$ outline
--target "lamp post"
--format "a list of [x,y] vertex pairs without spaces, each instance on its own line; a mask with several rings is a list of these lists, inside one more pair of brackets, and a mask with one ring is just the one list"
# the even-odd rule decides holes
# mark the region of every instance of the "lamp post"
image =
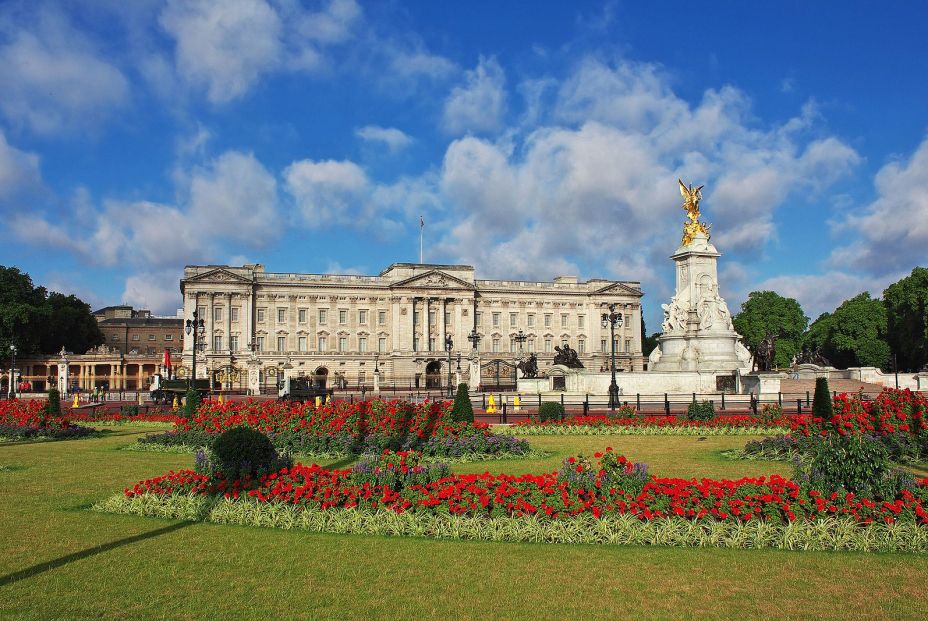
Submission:
[[476,330],[476,327],[472,329],[467,338],[472,344],[474,350],[477,351],[479,343],[482,337]]
[[15,345],[11,344],[10,347],[11,359],[11,363],[9,375],[8,394],[8,398],[12,399],[16,397],[15,378],[15,359],[17,350]]
[[512,336],[512,338],[518,345],[518,350],[519,360],[521,361],[523,354],[523,345],[527,339],[527,334],[526,336],[520,328],[518,333]]
[[453,341],[452,337],[449,333],[445,339],[445,348],[448,354],[448,397],[449,399],[453,398],[452,383],[452,359]]
[[375,352],[374,356],[375,364],[374,374],[379,374],[379,352]]
[[190,388],[195,388],[196,372],[196,357],[201,345],[205,345],[205,343],[199,343],[200,339],[205,335],[205,323],[203,319],[199,317],[199,310],[194,310],[192,314],[192,319],[186,320],[185,327],[186,334],[191,335],[193,339],[192,350],[192,369],[190,383]]
[[616,312],[616,303],[608,304],[609,313],[603,313],[601,317],[601,324],[603,328],[609,327],[611,340],[611,383],[609,389],[609,407],[614,413],[619,402],[618,395],[619,392],[616,380],[616,368],[615,361],[616,351],[615,328],[623,326],[623,314]]

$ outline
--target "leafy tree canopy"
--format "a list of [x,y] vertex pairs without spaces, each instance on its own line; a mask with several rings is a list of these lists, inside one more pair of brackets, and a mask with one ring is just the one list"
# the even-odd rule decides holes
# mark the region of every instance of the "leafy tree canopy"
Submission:
[[872,366],[886,368],[890,357],[890,349],[886,339],[887,335],[887,313],[884,305],[880,299],[872,299],[869,293],[865,292],[842,303],[830,317],[827,335],[822,352],[836,367],[843,368],[854,366]]
[[55,292],[50,293],[43,287],[36,287],[29,276],[14,267],[0,266],[0,356],[5,357],[9,351],[10,345],[15,344],[20,355],[43,353],[49,354],[57,352],[63,346],[69,350],[81,353],[104,340],[89,306],[73,295],[66,296]]
[[792,298],[786,298],[772,291],[756,291],[750,293],[748,298],[742,305],[741,310],[733,319],[734,326],[742,336],[746,346],[756,357],[759,345],[768,333],[776,336],[776,349],[775,366],[780,367],[790,366],[794,356],[799,352],[803,336],[809,321],[798,302]]
[[897,361],[900,369],[919,370],[928,362],[928,268],[915,267],[910,275],[891,285],[884,291],[883,298],[887,313],[887,325],[888,341],[892,351],[897,355]]

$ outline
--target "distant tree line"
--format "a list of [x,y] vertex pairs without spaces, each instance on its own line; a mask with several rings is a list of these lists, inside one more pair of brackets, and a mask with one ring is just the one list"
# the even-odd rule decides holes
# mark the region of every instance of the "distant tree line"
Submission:
[[43,287],[34,285],[29,275],[14,267],[0,266],[0,362],[7,364],[11,344],[16,346],[18,356],[34,354],[52,354],[58,352],[63,345],[69,352],[84,353],[89,349],[103,342],[104,338],[92,313],[90,306],[75,296],[48,291]]
[[[766,339],[775,343],[773,366],[788,367],[795,359],[825,362],[839,368],[870,366],[892,371],[894,359],[900,371],[919,371],[928,364],[928,268],[916,267],[911,274],[886,288],[881,299],[873,298],[865,292],[844,301],[832,312],[823,314],[810,323],[797,300],[784,297],[772,291],[752,291],[732,320],[746,346],[757,359]],[[644,354],[648,355],[657,344],[658,332],[642,338]]]

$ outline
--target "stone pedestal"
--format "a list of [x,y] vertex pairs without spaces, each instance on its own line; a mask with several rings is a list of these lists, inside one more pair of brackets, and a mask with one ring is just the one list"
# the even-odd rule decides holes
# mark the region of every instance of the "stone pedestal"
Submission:
[[248,389],[248,394],[252,396],[256,396],[260,395],[260,365],[257,359],[252,359],[247,363],[248,375],[248,379],[247,383]]
[[470,361],[469,380],[469,390],[473,391],[478,389],[480,385],[480,363],[479,356],[473,355]]
[[59,359],[57,369],[57,387],[61,396],[65,396],[69,394],[70,388],[68,381],[69,375],[69,362],[63,353],[61,359]]
[[649,356],[649,370],[662,372],[673,371],[704,372],[749,372],[751,368],[751,355],[743,345],[733,327],[730,310],[718,290],[717,261],[720,254],[703,233],[697,233],[688,245],[680,247],[671,257],[676,262],[676,292],[669,304],[662,305],[664,320],[658,346]]
[[379,395],[380,393],[380,373],[376,371],[373,375],[373,393]]

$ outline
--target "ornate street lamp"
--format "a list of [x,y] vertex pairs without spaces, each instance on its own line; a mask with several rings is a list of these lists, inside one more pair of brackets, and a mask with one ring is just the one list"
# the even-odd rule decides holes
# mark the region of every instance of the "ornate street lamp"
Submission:
[[523,345],[527,339],[527,334],[526,336],[520,328],[518,333],[512,336],[513,341],[514,341],[518,344],[518,348],[519,360],[521,361],[523,354]]
[[203,319],[199,317],[198,310],[194,310],[192,314],[192,319],[186,320],[185,327],[186,334],[191,335],[193,339],[192,350],[192,372],[189,387],[195,387],[196,373],[196,359],[197,353],[202,346],[205,350],[205,343],[200,342],[205,334],[205,323]]
[[616,312],[616,303],[608,304],[609,313],[603,313],[601,319],[601,324],[603,328],[609,327],[611,338],[611,383],[609,389],[609,407],[614,413],[618,404],[619,398],[619,391],[616,380],[616,365],[615,361],[616,349],[615,331],[616,327],[622,327],[623,323],[623,314]]
[[15,362],[17,350],[15,345],[11,344],[10,346],[11,362],[8,386],[8,398],[12,399],[16,397],[16,388],[14,383],[15,379]]
[[374,374],[379,374],[379,352],[375,352],[374,356],[375,364]]
[[476,330],[476,327],[472,329],[467,338],[472,344],[474,350],[477,351],[479,343],[482,337]]
[[453,398],[452,381],[452,359],[453,341],[452,337],[449,333],[445,339],[445,348],[448,354],[448,395],[449,399]]

